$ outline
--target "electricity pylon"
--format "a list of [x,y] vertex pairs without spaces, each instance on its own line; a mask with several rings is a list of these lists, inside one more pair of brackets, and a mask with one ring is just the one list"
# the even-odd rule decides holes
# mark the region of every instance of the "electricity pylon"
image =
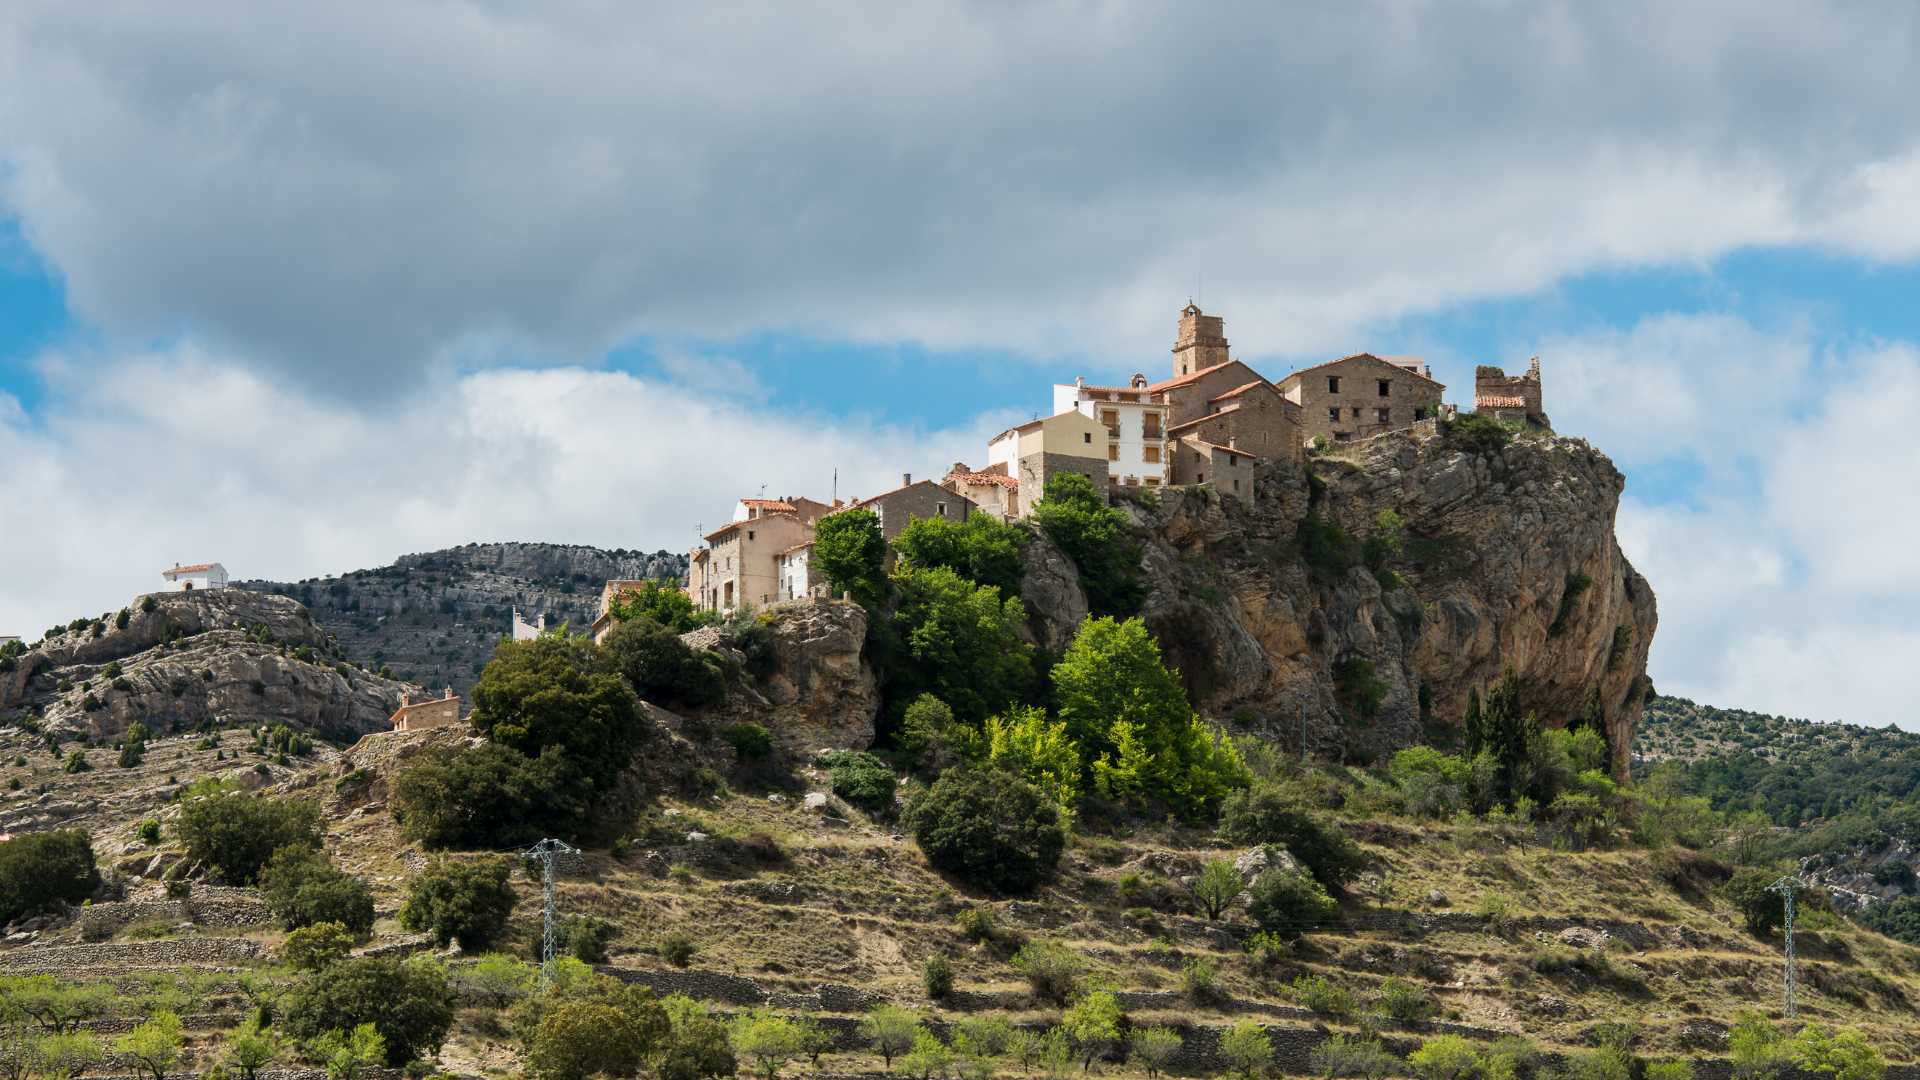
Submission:
[[544,893],[544,921],[541,957],[540,984],[543,989],[550,985],[553,978],[556,942],[555,869],[556,857],[578,856],[580,850],[557,839],[548,838],[542,840],[526,851],[524,855],[538,860],[542,865]]
[[1797,975],[1794,938],[1795,892],[1805,886],[1795,875],[1785,875],[1768,887],[1768,891],[1777,892],[1783,896],[1785,909],[1784,967],[1784,1013],[1787,1018],[1794,1018],[1796,1014]]

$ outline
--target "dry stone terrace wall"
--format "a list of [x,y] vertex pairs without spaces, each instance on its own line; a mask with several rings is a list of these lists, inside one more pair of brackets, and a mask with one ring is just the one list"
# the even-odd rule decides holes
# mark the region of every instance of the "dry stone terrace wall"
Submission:
[[120,943],[110,942],[51,946],[31,945],[0,953],[0,975],[54,974],[70,977],[95,977],[131,971],[191,967],[228,967],[241,966],[266,957],[267,951],[263,943],[243,937],[193,937],[178,939]]

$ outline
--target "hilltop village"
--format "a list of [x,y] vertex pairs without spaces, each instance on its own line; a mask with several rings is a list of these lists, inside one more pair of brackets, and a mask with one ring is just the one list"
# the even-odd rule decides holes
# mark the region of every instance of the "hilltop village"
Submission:
[[[1430,368],[1420,357],[1355,354],[1292,372],[1276,382],[1230,354],[1222,316],[1207,314],[1191,302],[1180,313],[1169,377],[1154,382],[1138,372],[1123,386],[1092,385],[1082,378],[1052,387],[1052,413],[1001,432],[989,439],[981,467],[956,462],[938,482],[903,474],[899,487],[865,499],[742,498],[728,523],[708,534],[689,552],[687,590],[698,609],[725,614],[740,608],[826,594],[826,581],[810,566],[814,528],[821,517],[850,507],[874,511],[885,539],[892,540],[916,517],[961,519],[980,511],[1008,520],[1024,518],[1057,474],[1080,473],[1104,496],[1117,487],[1207,486],[1246,503],[1252,502],[1254,468],[1261,459],[1300,459],[1313,448],[1364,440],[1454,414]],[[1524,375],[1510,376],[1494,365],[1476,368],[1474,407],[1477,414],[1546,429],[1539,363],[1535,358]],[[612,581],[604,588],[596,634],[605,631],[610,600],[638,582]]]

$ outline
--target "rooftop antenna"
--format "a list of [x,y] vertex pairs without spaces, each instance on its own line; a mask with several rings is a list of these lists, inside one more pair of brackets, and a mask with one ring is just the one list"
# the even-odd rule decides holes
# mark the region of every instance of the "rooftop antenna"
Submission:
[[581,854],[578,849],[558,839],[548,838],[540,841],[523,853],[526,857],[538,860],[542,868],[544,895],[544,919],[541,956],[540,984],[543,990],[551,985],[554,973],[556,943],[555,858],[571,858]]
[[1767,891],[1778,892],[1783,896],[1785,909],[1784,974],[1784,1016],[1790,1020],[1796,1016],[1797,974],[1794,935],[1795,903],[1795,892],[1805,886],[1795,875],[1785,875],[1769,886]]
[[833,467],[832,478],[831,498],[833,503],[838,504],[837,491],[837,465]]

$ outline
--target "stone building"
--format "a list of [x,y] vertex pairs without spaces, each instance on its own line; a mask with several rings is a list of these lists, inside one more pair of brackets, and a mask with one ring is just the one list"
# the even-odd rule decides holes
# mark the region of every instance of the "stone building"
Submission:
[[1551,428],[1543,407],[1540,363],[1538,357],[1533,357],[1526,373],[1519,376],[1507,376],[1501,367],[1480,364],[1476,369],[1475,388],[1475,412],[1503,421],[1519,421],[1541,428]]
[[1053,410],[1055,414],[1077,411],[1097,420],[1106,430],[1105,446],[1110,483],[1154,488],[1166,482],[1168,473],[1166,460],[1168,416],[1166,403],[1150,389],[1145,374],[1134,374],[1127,387],[1091,386],[1081,377],[1072,384],[1056,384],[1053,389]]
[[1173,444],[1173,465],[1177,483],[1195,485],[1211,484],[1220,493],[1239,499],[1244,504],[1251,504],[1254,490],[1254,470],[1258,458],[1236,448],[1212,443],[1193,435],[1185,435]]
[[982,511],[994,514],[1004,520],[1011,520],[1021,516],[1018,480],[1008,473],[1004,464],[993,466],[981,471],[974,471],[964,463],[956,462],[941,482],[941,486],[967,499]]
[[414,702],[410,693],[403,696],[401,706],[390,718],[393,731],[413,731],[450,726],[459,723],[461,716],[461,701],[448,686],[440,698]]
[[812,568],[811,561],[814,543],[810,539],[779,554],[777,569],[779,588],[778,598],[783,601],[813,597],[823,598],[828,596],[828,585],[823,575],[816,575]]
[[[596,643],[601,642],[616,623],[611,614],[611,606],[615,599],[630,592],[636,592],[650,584],[661,584],[643,579],[611,579],[604,583],[596,611],[596,616],[590,628],[591,635]],[[516,639],[519,620],[516,610]],[[544,630],[545,620],[543,615],[541,625]]]
[[1003,471],[1018,483],[1016,498],[1020,516],[1026,516],[1044,495],[1045,485],[1053,476],[1069,472],[1086,475],[1104,498],[1109,486],[1107,451],[1108,430],[1093,418],[1074,410],[1009,428],[988,441],[988,471]]
[[812,539],[815,521],[834,508],[818,501],[791,497],[779,499],[740,499],[730,523],[702,537],[704,543],[690,551],[687,590],[697,608],[727,614],[744,605],[763,606],[781,598],[780,555]]
[[1331,443],[1364,439],[1439,416],[1444,386],[1430,376],[1425,364],[1416,357],[1397,357],[1390,360],[1364,352],[1290,373],[1277,385],[1284,396],[1299,407],[1306,442],[1320,437]]
[[196,589],[222,589],[228,587],[228,573],[223,565],[216,562],[183,566],[177,563],[170,569],[163,571],[163,577],[176,591],[192,591]]
[[936,518],[963,522],[976,507],[970,500],[932,481],[925,480],[914,482],[910,474],[903,474],[902,486],[886,493],[852,503],[854,508],[868,509],[876,513],[883,537],[891,542],[914,518]]

